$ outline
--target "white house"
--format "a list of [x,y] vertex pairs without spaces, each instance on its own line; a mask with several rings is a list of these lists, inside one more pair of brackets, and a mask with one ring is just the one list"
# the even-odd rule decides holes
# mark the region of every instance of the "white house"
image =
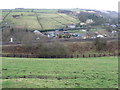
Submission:
[[95,22],[91,19],[87,19],[86,22],[86,24],[90,24]]
[[83,32],[88,32],[85,30],[80,30]]
[[117,31],[112,31],[112,34],[117,33]]
[[57,37],[57,34],[54,32],[48,32],[46,33],[48,37]]
[[73,29],[77,27],[73,24],[70,24],[66,26],[70,29]]
[[105,38],[104,37],[103,35],[97,35],[97,37],[101,38]]
[[38,30],[34,30],[35,35],[40,36],[44,36],[44,34],[43,34]]

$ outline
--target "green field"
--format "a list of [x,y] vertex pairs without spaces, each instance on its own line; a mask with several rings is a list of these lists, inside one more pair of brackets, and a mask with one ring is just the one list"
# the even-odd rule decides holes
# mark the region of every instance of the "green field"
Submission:
[[[66,25],[71,24],[75,24],[79,22],[80,21],[76,19],[72,16],[70,16],[66,14],[57,13],[57,10],[34,10],[34,12],[28,12],[22,11],[24,12],[20,11],[22,12],[12,11],[8,16],[7,14],[10,12],[3,12],[2,14],[2,18],[3,18],[7,15],[7,16],[3,22],[4,23],[8,23],[5,25],[8,25],[12,27],[25,29],[32,30],[36,30],[34,29],[41,30],[42,30],[41,25],[40,26],[39,22],[42,24],[43,28],[43,30],[52,29],[60,29],[65,27]],[[12,15],[20,15],[20,16],[16,18],[13,18]],[[21,15],[22,13],[23,15],[22,17]],[[38,21],[37,19],[38,16]]]
[[42,25],[44,30],[47,29],[56,29],[63,28],[67,25],[70,24],[74,24],[79,23],[77,22],[79,21],[74,18],[68,15],[64,14],[49,13],[37,13],[39,20],[40,21]]
[[118,86],[118,58],[116,57],[107,57],[89,58],[77,58],[59,59],[51,59],[33,58],[11,58],[3,57],[2,67],[3,73],[2,71],[3,79],[3,88],[117,88]]
[[34,10],[34,12],[41,13],[57,13],[58,10],[56,9],[42,9],[40,10],[39,8],[38,10]]
[[[9,26],[10,24],[11,27],[20,28],[28,29],[32,30],[36,29],[40,29],[40,26],[37,20],[35,15],[33,14],[35,13],[29,12],[12,12],[5,18],[4,22],[7,22]],[[23,16],[21,16],[18,18],[13,18],[12,15],[20,15],[23,14]],[[30,14],[31,16],[29,16]],[[32,15],[33,15],[34,16],[32,16]]]
[[80,30],[69,30],[69,32],[74,33],[78,33],[82,34],[87,33]]

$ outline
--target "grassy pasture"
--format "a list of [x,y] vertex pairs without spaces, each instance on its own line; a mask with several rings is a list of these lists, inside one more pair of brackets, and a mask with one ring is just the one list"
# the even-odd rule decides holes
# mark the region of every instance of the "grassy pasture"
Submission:
[[[36,29],[41,30],[41,26],[40,26],[36,17],[35,13],[33,13],[36,12],[37,14],[39,19],[39,21],[40,21],[42,25],[44,30],[49,29],[57,29],[65,27],[65,25],[70,24],[75,24],[79,22],[78,20],[73,17],[70,16],[65,14],[52,13],[52,11],[52,10],[48,11],[50,10],[39,10],[38,11],[42,12],[41,13],[37,13],[37,9],[36,11],[35,9],[34,11],[35,12],[23,12],[25,11],[21,12],[17,12],[13,11],[5,18],[4,22],[13,27],[19,28],[23,28],[26,29],[26,28],[30,30],[34,30]],[[22,14],[24,15],[17,18],[13,18],[12,15],[20,15]],[[9,12],[3,12],[2,15],[3,13],[2,17],[6,17],[4,16]],[[58,11],[54,10],[53,11],[57,11],[56,12]],[[45,13],[48,12],[50,13]]]
[[3,88],[117,88],[118,86],[118,62],[117,57],[108,57],[90,58],[80,58],[56,59],[52,59],[34,58],[13,58],[3,57],[2,68],[3,72],[2,73],[3,77],[2,82],[3,80]]
[[57,29],[65,27],[65,25],[70,24],[75,24],[79,22],[78,20],[68,15],[64,14],[50,13],[37,13],[39,19],[42,24],[44,29]]
[[4,12],[0,11],[2,12],[2,17],[4,17],[10,12]]
[[81,33],[79,34],[87,33],[80,30],[69,30],[69,32],[74,33]]
[[10,11],[8,12],[3,12],[1,9],[0,14],[0,18],[1,22],[9,15]]
[[37,9],[39,10],[34,10],[34,12],[43,13],[57,13],[58,10],[56,9]]
[[[29,12],[12,12],[11,14],[10,12],[10,16],[9,14],[6,19],[5,18],[4,22],[8,22],[11,26],[20,28],[24,28],[27,29],[25,28],[32,30],[36,29],[40,29],[40,27],[37,20],[35,15],[33,14],[35,13]],[[24,15],[17,18],[13,18],[12,15],[21,15],[22,14]],[[29,16],[29,15],[33,15],[34,16]]]
[[11,11],[16,12],[30,12],[34,9],[14,9]]

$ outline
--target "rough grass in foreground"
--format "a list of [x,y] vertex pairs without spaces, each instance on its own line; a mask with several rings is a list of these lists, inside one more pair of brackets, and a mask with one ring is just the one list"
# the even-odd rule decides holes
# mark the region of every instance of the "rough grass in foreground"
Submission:
[[117,88],[118,86],[118,62],[117,57],[108,57],[90,58],[78,58],[60,59],[51,59],[33,58],[9,58],[3,57],[3,64],[2,68],[3,72],[3,88]]

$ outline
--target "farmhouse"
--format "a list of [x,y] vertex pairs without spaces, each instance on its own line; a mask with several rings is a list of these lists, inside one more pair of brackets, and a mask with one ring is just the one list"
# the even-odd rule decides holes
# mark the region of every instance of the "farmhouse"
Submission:
[[44,36],[44,34],[37,30],[34,30],[35,35],[42,36]]
[[44,34],[48,35],[46,36],[49,37],[57,37],[57,34],[54,32],[48,32]]
[[68,26],[67,24],[67,28],[70,29],[75,29],[77,27],[73,24],[69,24]]
[[90,24],[95,22],[91,19],[87,19],[86,22],[86,24]]
[[80,30],[83,32],[87,32],[87,30]]
[[112,34],[117,33],[117,31],[112,31]]
[[97,35],[97,37],[101,38],[105,38],[104,37],[103,35]]
[[45,36],[44,34],[37,30],[33,30],[35,31],[33,32],[36,36],[36,39],[40,39],[41,35],[42,37]]
[[86,25],[86,23],[81,22],[80,25]]
[[117,26],[113,24],[112,26],[111,24],[111,27],[116,28]]

